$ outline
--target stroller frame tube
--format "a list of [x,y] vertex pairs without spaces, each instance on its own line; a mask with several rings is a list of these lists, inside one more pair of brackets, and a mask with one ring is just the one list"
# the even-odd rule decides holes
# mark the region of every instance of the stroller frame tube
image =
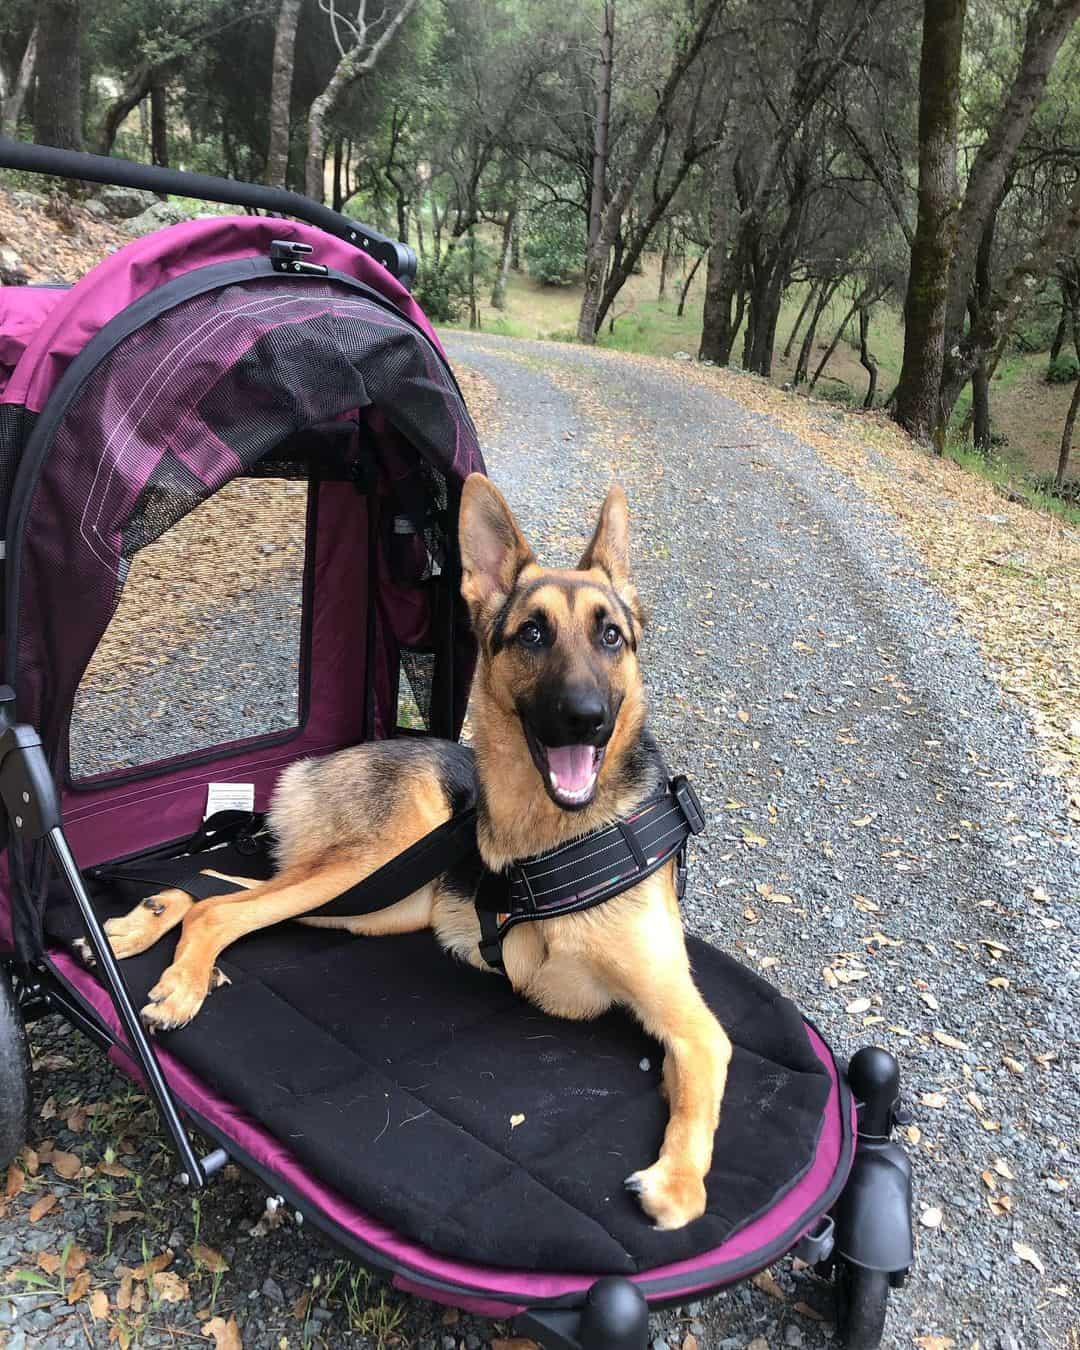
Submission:
[[300,194],[290,191],[199,173],[137,163],[128,160],[31,144],[0,136],[0,167],[149,191],[159,194],[172,194],[296,217],[349,243],[382,265],[407,288],[411,288],[417,272],[417,257],[413,249]]
[[96,916],[80,870],[62,829],[58,796],[41,741],[34,729],[14,722],[14,693],[8,686],[0,687],[0,792],[8,819],[11,843],[45,840],[58,870],[81,915],[91,949],[124,1028],[130,1046],[180,1159],[182,1184],[203,1188],[208,1176],[226,1161],[222,1149],[200,1161],[181,1121],[176,1102],[137,1013],[108,940]]

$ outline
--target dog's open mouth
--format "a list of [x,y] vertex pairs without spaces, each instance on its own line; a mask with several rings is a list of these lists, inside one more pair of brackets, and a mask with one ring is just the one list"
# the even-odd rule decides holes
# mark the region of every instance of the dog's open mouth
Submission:
[[595,795],[599,773],[607,747],[582,744],[553,747],[545,746],[527,729],[527,738],[531,754],[550,797],[562,808],[574,810],[587,806]]

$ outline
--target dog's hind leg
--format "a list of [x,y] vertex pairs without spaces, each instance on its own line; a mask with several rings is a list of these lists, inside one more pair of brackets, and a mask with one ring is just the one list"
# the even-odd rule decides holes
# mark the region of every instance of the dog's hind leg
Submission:
[[[181,922],[195,903],[185,892],[171,888],[145,898],[127,914],[107,920],[104,927],[114,954],[119,960],[143,953]],[[251,879],[230,877],[207,868],[200,874],[236,882],[247,887],[254,887],[260,883]]]
[[217,958],[224,949],[244,935],[299,916],[349,889],[371,871],[368,861],[346,857],[314,869],[286,871],[243,896],[233,895],[206,900],[189,908],[183,919],[182,933],[173,962],[150,991],[148,1004],[142,1009],[142,1019],[150,1028],[169,1029],[185,1025],[198,1012],[209,990]]

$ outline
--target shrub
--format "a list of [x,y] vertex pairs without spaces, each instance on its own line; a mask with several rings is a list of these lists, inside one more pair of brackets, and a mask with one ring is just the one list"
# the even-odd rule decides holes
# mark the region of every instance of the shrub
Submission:
[[530,273],[541,285],[560,286],[569,284],[580,271],[585,249],[585,240],[580,217],[568,207],[550,209],[530,215],[524,250]]
[[1080,375],[1080,366],[1075,355],[1062,353],[1049,365],[1046,375],[1046,382],[1050,384],[1066,384],[1074,382]]

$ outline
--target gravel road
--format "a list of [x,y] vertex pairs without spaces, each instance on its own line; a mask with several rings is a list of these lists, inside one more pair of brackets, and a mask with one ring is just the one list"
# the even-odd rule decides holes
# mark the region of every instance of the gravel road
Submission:
[[[1061,788],[1041,774],[1030,729],[879,511],[801,443],[709,388],[708,372],[565,346],[451,334],[449,353],[495,386],[501,401],[487,439],[488,463],[543,560],[576,559],[609,481],[620,479],[630,495],[637,579],[651,617],[643,656],[655,725],[673,768],[690,773],[710,809],[711,827],[695,851],[685,909],[688,925],[762,969],[811,1016],[840,1054],[874,1039],[897,1053],[915,1120],[909,1145],[916,1171],[918,1261],[912,1282],[893,1297],[885,1344],[990,1348],[1077,1347],[1080,1323],[1078,1233],[1077,928],[1080,851],[1069,835]],[[0,1225],[0,1277],[73,1239],[89,1252],[91,1277],[115,1299],[116,1267],[172,1247],[187,1297],[128,1316],[146,1346],[190,1340],[210,1305],[211,1279],[186,1253],[196,1239],[220,1251],[232,1267],[220,1281],[214,1312],[237,1312],[246,1346],[375,1344],[379,1323],[432,1350],[480,1350],[492,1326],[387,1295],[338,1275],[332,1251],[291,1221],[253,1238],[260,1192],[242,1180],[210,1190],[198,1208],[160,1183],[170,1166],[149,1114],[79,1037],[50,1022],[36,1028],[38,1132],[90,1161],[119,1137],[128,1169],[144,1178],[124,1204],[140,1216],[105,1232],[111,1203],[88,1184],[31,1179]],[[829,1306],[819,1282],[783,1263],[769,1281],[654,1318],[655,1349],[680,1347],[689,1331],[706,1350],[830,1345],[829,1327],[803,1310]],[[107,1326],[51,1292],[0,1284],[0,1344],[12,1349],[107,1343]],[[69,1129],[62,1118],[69,1101],[104,1103],[83,1129]],[[61,1203],[34,1224],[25,1206],[53,1188]]]

